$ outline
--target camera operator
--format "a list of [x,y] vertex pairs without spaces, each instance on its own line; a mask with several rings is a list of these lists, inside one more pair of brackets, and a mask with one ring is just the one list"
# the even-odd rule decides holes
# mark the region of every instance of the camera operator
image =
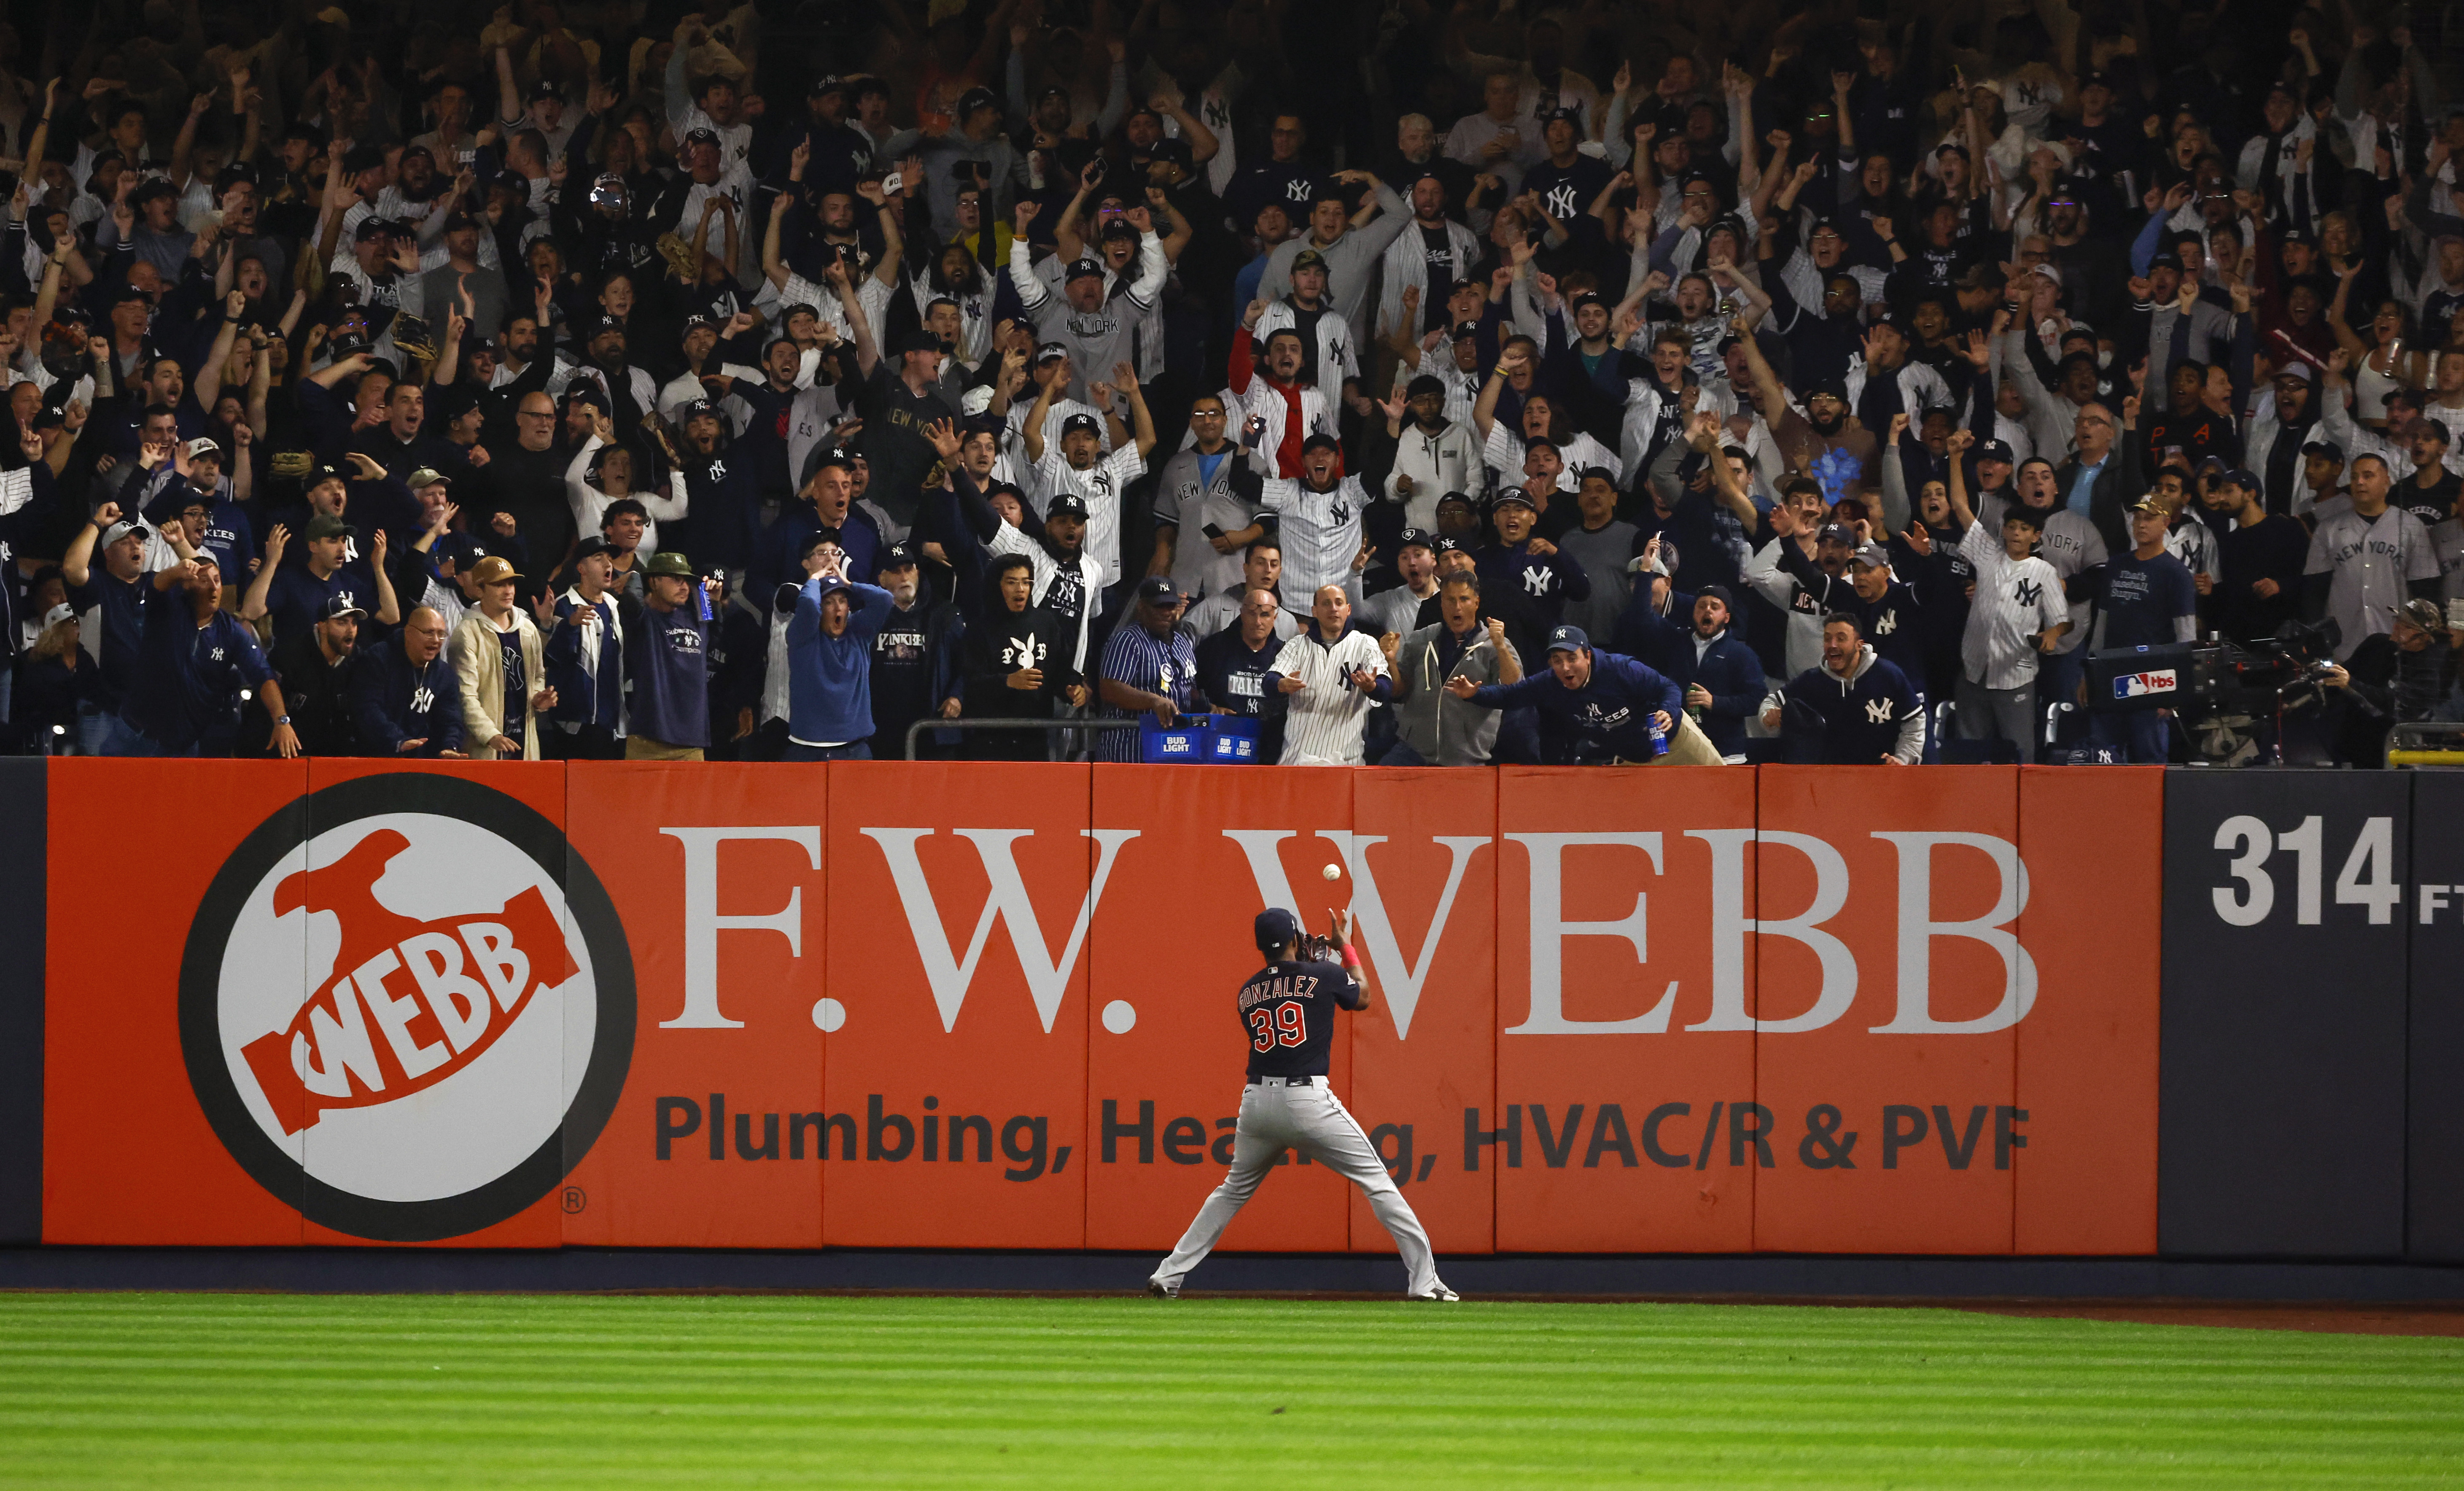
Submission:
[[2322,672],[2321,683],[2341,693],[2339,717],[2331,746],[2339,763],[2366,769],[2383,766],[2387,734],[2393,724],[2427,720],[2454,699],[2459,679],[2459,647],[2464,647],[2464,634],[2450,628],[2436,603],[2414,598],[2392,608],[2391,631],[2369,635],[2354,649],[2344,665]]

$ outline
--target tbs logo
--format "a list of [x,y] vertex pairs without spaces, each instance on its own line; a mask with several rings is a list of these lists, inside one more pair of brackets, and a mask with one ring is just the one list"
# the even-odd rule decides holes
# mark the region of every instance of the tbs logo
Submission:
[[516,799],[473,782],[441,775],[383,775],[336,784],[278,812],[242,843],[210,885],[189,932],[181,977],[181,1035],[191,1083],[220,1140],[261,1186],[320,1226],[367,1238],[415,1242],[463,1235],[509,1218],[554,1190],[605,1126],[629,1064],[635,1019],[632,970],[621,927],[600,883],[553,823]]
[[2166,669],[2128,675],[2117,675],[2113,681],[2115,699],[2126,699],[2160,693],[2171,693],[2177,689],[2177,670]]

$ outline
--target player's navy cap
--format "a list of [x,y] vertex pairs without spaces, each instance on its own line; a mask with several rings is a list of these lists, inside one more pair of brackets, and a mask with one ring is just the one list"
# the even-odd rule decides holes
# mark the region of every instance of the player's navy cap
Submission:
[[1084,498],[1075,493],[1064,492],[1055,495],[1050,500],[1045,516],[1047,522],[1055,517],[1073,516],[1085,521],[1089,515]]
[[1282,908],[1269,908],[1258,914],[1253,922],[1253,939],[1261,952],[1273,952],[1288,943],[1295,943],[1301,938],[1301,931],[1297,918],[1288,910]]
[[1425,530],[1417,528],[1406,528],[1401,535],[1397,546],[1398,550],[1415,546],[1428,548],[1435,552],[1436,540],[1434,535]]
[[1975,454],[1978,460],[1995,460],[2008,464],[2014,464],[2014,454],[2007,441],[1996,438],[1983,441],[1976,445]]
[[1550,632],[1546,651],[1551,653],[1562,651],[1587,651],[1592,648],[1587,634],[1579,626],[1562,625]]
[[2304,456],[2315,453],[2338,464],[2343,464],[2346,458],[2344,452],[2338,442],[2321,438],[2315,438],[2302,445],[2301,451]]

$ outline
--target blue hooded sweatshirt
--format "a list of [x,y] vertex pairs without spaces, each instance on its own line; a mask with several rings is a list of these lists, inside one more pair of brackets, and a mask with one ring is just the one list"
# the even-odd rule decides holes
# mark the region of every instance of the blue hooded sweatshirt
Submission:
[[[787,628],[790,740],[804,746],[828,746],[867,740],[875,733],[869,698],[869,667],[872,639],[889,618],[894,604],[890,592],[875,586],[817,577],[806,580]],[[824,597],[838,590],[849,590],[852,607],[846,631],[836,638],[825,634],[821,621]]]

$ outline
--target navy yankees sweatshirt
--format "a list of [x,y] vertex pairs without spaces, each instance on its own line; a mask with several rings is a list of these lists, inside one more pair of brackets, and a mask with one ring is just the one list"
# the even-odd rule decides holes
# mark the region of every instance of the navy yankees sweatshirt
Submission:
[[1683,710],[1683,693],[1673,681],[1633,657],[1595,649],[1591,679],[1580,689],[1567,689],[1546,666],[1512,685],[1483,685],[1471,701],[1496,710],[1529,705],[1562,719],[1573,732],[1599,743],[1618,756],[1636,762],[1653,762],[1657,754],[1649,735],[1654,711],[1665,712],[1673,724]]

